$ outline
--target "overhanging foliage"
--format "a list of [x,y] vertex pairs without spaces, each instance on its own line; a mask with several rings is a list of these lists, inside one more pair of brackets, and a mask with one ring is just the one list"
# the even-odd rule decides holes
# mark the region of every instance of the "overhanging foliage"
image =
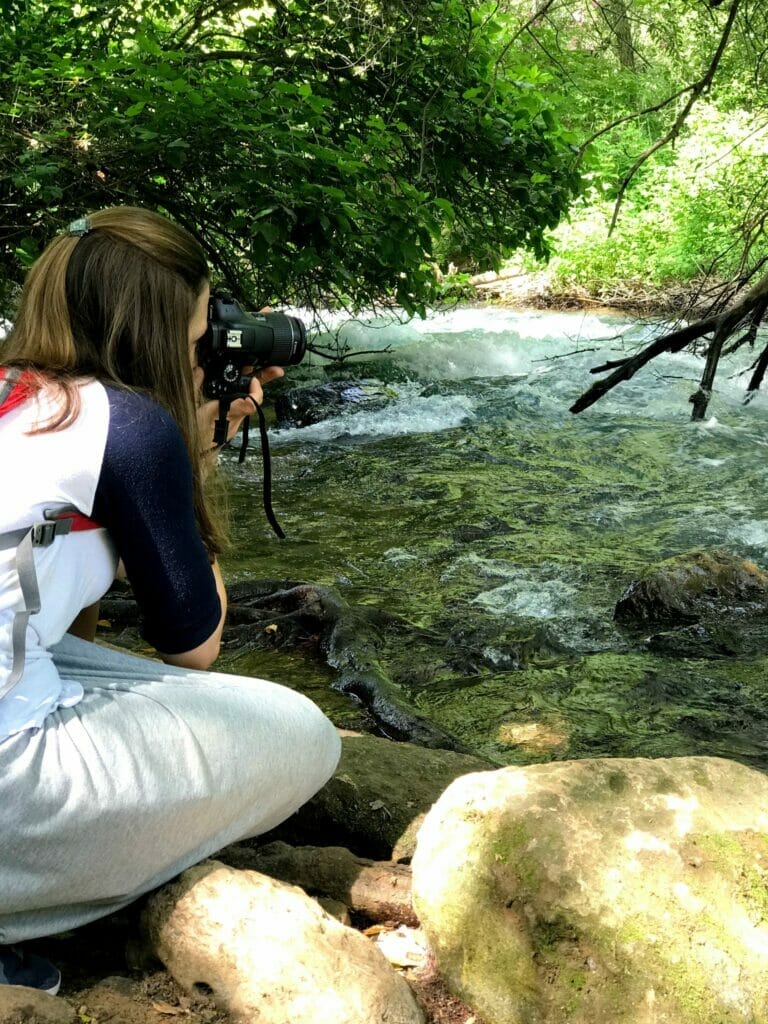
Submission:
[[256,9],[229,2],[183,5],[172,0],[136,0],[130,5],[5,0],[6,18],[0,30],[0,203],[0,260],[3,280],[16,282],[47,240],[72,218],[103,205],[131,203],[166,211],[199,236],[217,273],[246,302],[338,303],[356,309],[384,299],[419,313],[438,293],[433,261],[437,250],[487,269],[520,244],[542,252],[544,230],[557,222],[577,186],[572,140],[560,126],[547,77],[507,48],[492,7],[461,0],[413,0],[406,2],[279,0]]

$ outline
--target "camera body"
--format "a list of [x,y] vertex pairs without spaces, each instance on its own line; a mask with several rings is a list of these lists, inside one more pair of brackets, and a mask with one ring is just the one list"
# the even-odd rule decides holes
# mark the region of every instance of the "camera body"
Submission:
[[243,372],[245,367],[256,369],[267,366],[285,366],[299,364],[306,353],[306,327],[298,318],[276,312],[251,314],[247,312],[226,293],[218,291],[212,294],[209,304],[207,331],[198,343],[198,364],[204,371],[203,394],[210,399],[232,398],[238,395],[247,394],[251,377]]

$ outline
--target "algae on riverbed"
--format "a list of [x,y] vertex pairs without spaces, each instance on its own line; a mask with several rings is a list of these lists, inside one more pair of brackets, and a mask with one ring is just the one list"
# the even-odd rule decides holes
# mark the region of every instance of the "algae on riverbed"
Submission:
[[[655,650],[613,622],[613,607],[626,585],[650,565],[693,547],[716,545],[768,566],[764,408],[756,402],[741,412],[738,378],[712,402],[715,419],[705,425],[689,423],[687,397],[700,368],[693,357],[681,353],[638,377],[578,418],[565,411],[588,379],[587,370],[624,343],[600,341],[606,349],[563,359],[587,333],[604,337],[635,329],[614,320],[462,310],[436,325],[396,329],[392,354],[354,368],[361,376],[384,375],[396,398],[389,407],[273,435],[274,506],[289,538],[277,543],[261,514],[258,459],[225,466],[233,485],[235,544],[224,565],[232,578],[293,578],[334,586],[349,603],[379,608],[402,623],[385,631],[381,663],[422,713],[475,749],[503,763],[604,754],[718,753],[762,766],[768,764],[765,669],[760,636],[751,654],[719,661],[687,659],[660,639]],[[304,686],[340,723],[354,721],[355,709],[326,689],[328,674],[309,657],[250,653],[238,669]]]

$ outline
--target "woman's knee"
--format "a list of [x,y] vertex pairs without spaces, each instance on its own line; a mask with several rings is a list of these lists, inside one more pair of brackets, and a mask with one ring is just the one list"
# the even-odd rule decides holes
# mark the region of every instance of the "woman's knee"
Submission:
[[293,756],[297,756],[303,750],[307,763],[306,767],[308,780],[314,786],[313,793],[322,788],[331,777],[336,769],[341,755],[341,742],[337,729],[319,707],[306,698],[302,698],[303,704],[301,718],[302,722],[301,735],[297,740]]
[[323,714],[324,721],[322,724],[322,741],[326,757],[323,772],[324,777],[320,785],[324,785],[331,777],[337,768],[341,754],[341,739],[337,730],[331,721]]
[[252,706],[251,728],[258,733],[257,745],[266,756],[278,775],[301,779],[300,786],[307,800],[330,779],[337,767],[341,752],[341,743],[337,729],[326,715],[312,700],[300,693],[276,684],[258,681],[260,692]]

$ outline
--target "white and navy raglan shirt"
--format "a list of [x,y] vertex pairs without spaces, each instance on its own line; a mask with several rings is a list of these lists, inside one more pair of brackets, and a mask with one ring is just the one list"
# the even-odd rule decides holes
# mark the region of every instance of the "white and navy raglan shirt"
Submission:
[[[197,528],[193,507],[192,471],[187,450],[175,421],[163,407],[144,395],[90,381],[80,387],[81,409],[73,423],[61,430],[29,434],[56,413],[55,393],[44,389],[0,414],[0,535],[44,521],[45,510],[72,506],[99,526],[56,537],[48,547],[33,548],[42,610],[30,618],[26,638],[26,660],[22,679],[0,702],[0,742],[21,730],[37,728],[56,708],[74,706],[84,695],[78,679],[61,679],[48,649],[60,640],[80,611],[102,597],[113,581],[118,559],[122,559],[142,616],[142,635],[155,649],[169,655],[191,650],[207,640],[218,624],[222,610],[209,560]],[[0,693],[10,676],[12,660],[11,630],[15,612],[23,607],[14,549],[0,550]]]

